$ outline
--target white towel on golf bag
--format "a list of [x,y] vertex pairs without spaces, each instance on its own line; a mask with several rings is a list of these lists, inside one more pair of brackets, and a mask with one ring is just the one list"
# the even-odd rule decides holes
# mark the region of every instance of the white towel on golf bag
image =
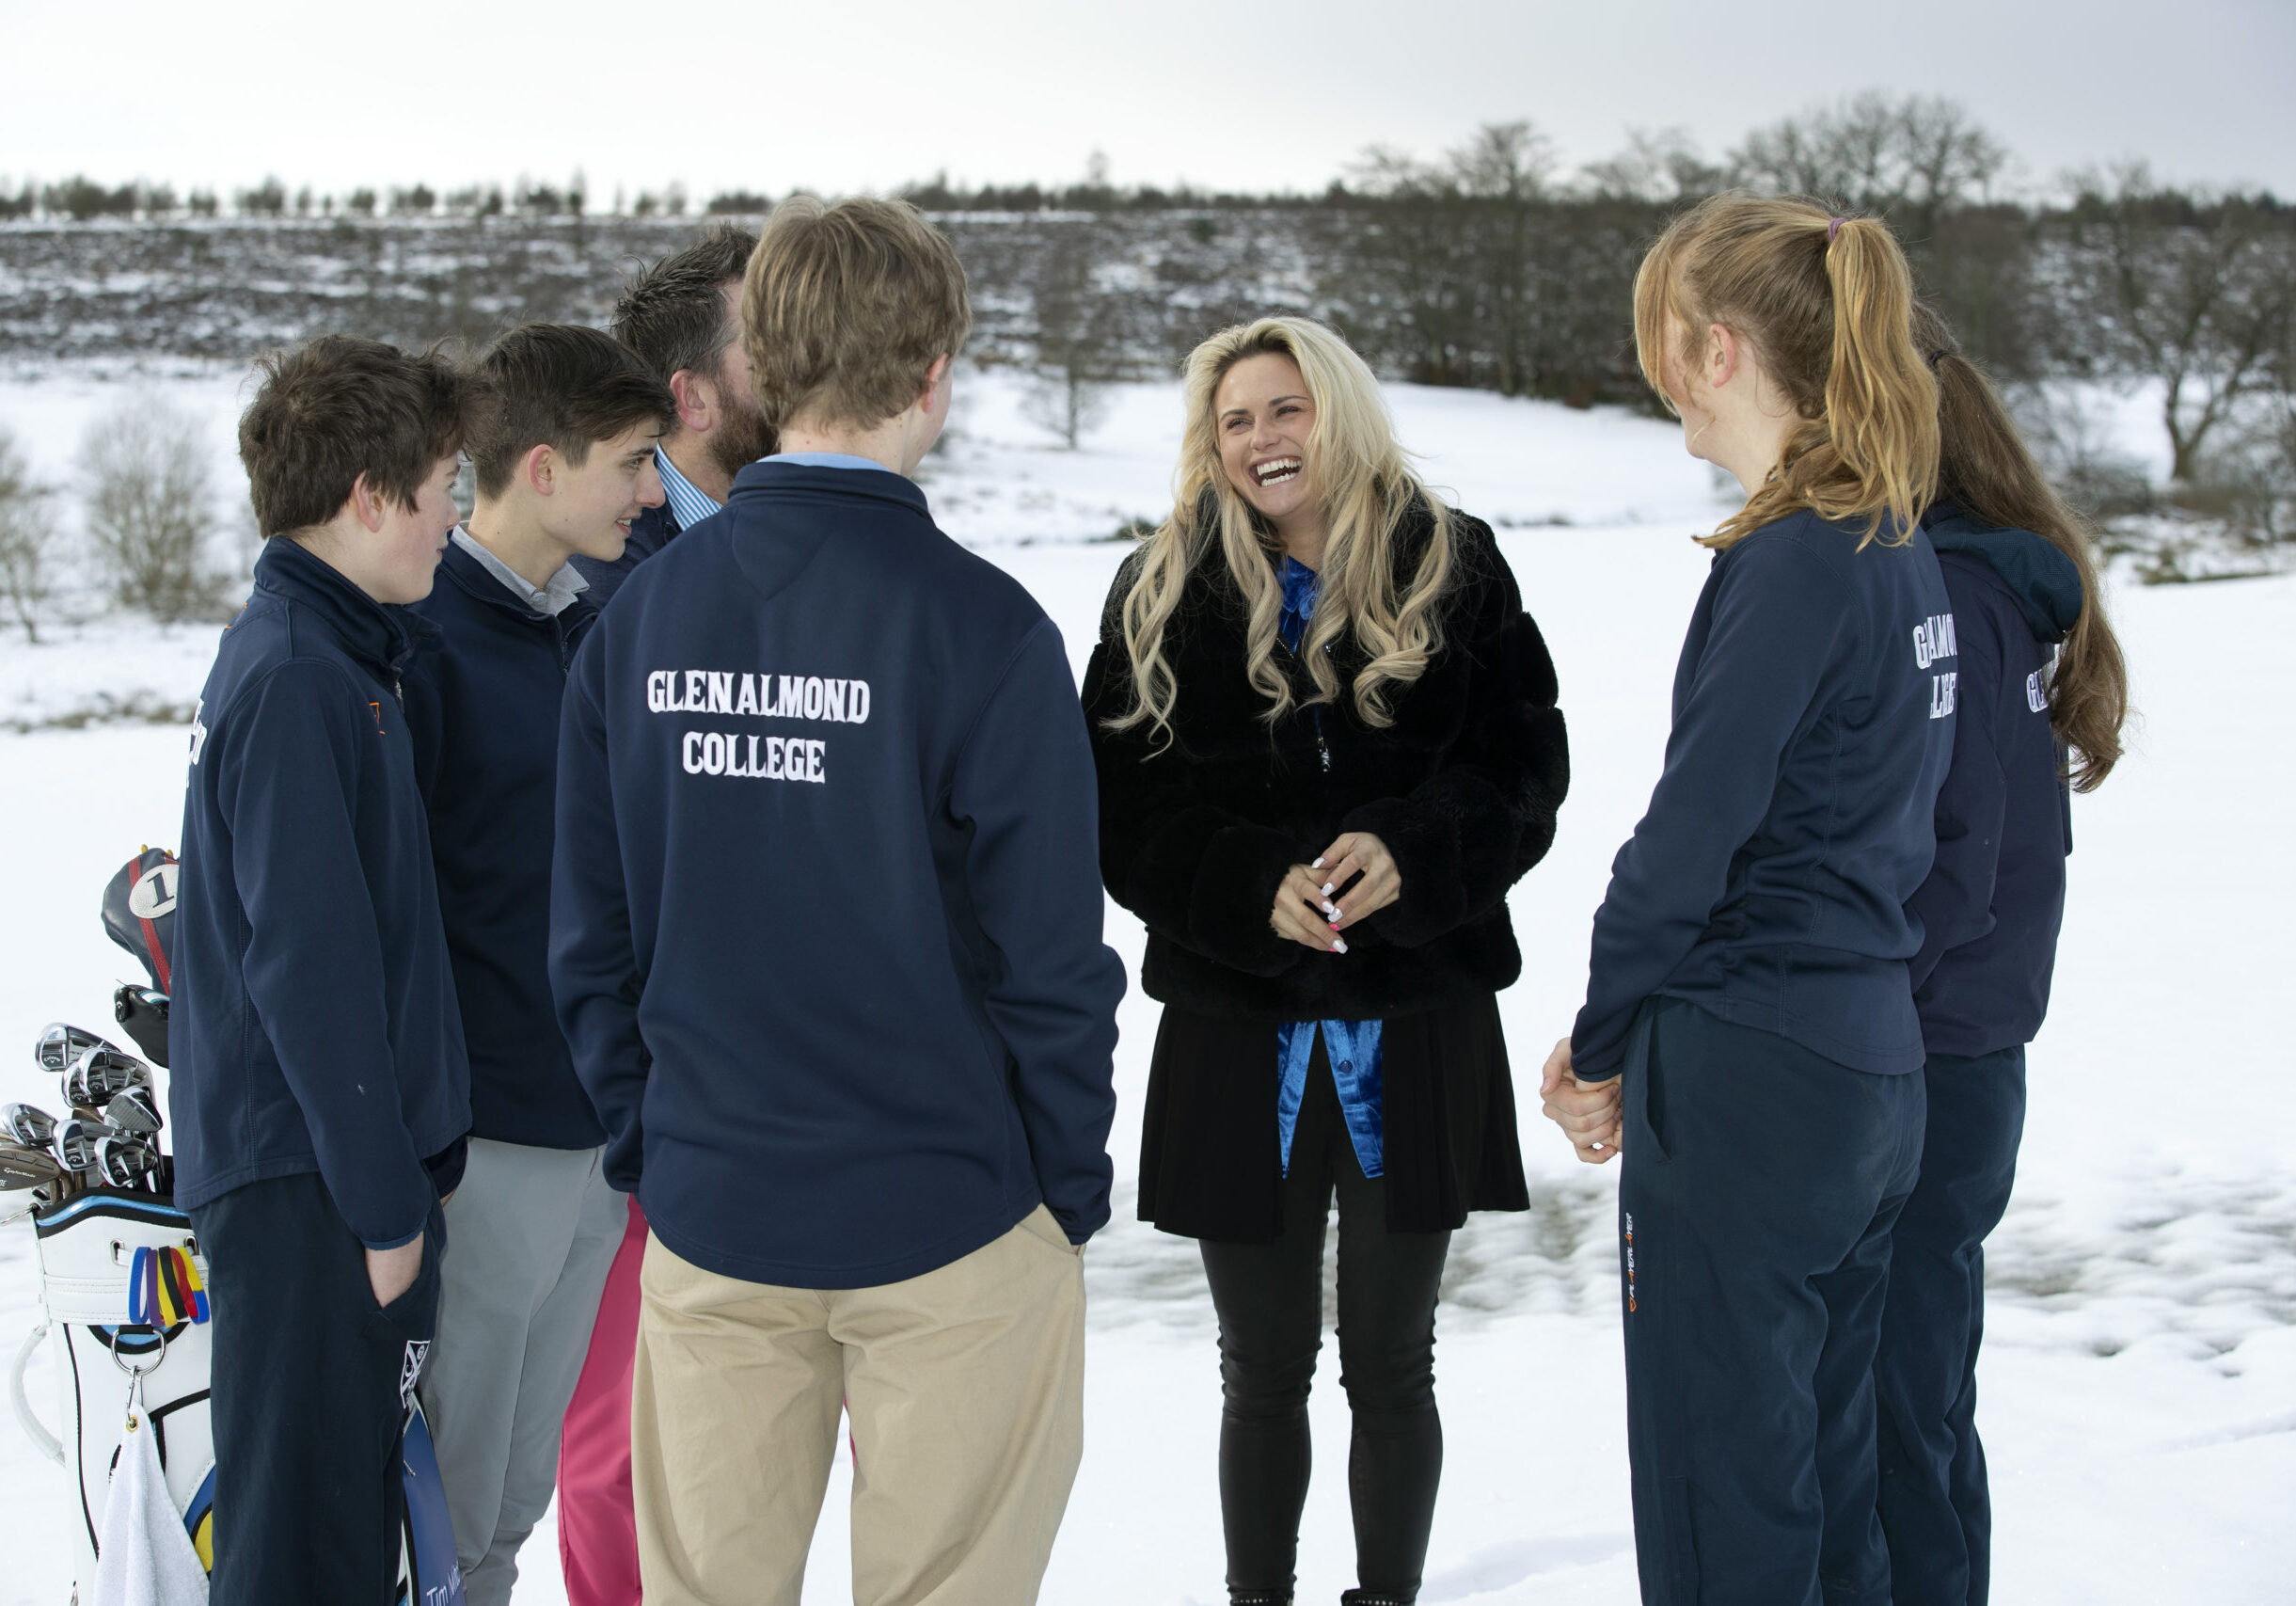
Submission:
[[120,1447],[109,1487],[103,1521],[92,1606],[203,1606],[209,1598],[209,1579],[168,1495],[149,1417],[135,1409]]

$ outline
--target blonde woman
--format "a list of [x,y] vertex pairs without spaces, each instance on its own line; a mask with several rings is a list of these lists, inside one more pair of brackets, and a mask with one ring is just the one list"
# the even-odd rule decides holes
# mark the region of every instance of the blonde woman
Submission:
[[1410,470],[1369,368],[1327,328],[1275,317],[1216,334],[1188,359],[1185,430],[1174,514],[1120,569],[1084,690],[1099,771],[1102,869],[1109,892],[1148,928],[1143,985],[1165,1006],[1152,1061],[1141,1161],[1141,1217],[1199,1241],[1220,1327],[1224,1402],[1219,1471],[1232,1603],[1269,1606],[1291,1600],[1298,1527],[1310,1469],[1306,1401],[1320,1343],[1322,1241],[1334,1194],[1339,1210],[1339,1351],[1354,1423],[1349,1471],[1361,1606],[1416,1599],[1442,1462],[1432,1364],[1433,1311],[1449,1234],[1469,1210],[1527,1208],[1512,1086],[1495,996],[1520,970],[1505,894],[1548,849],[1568,779],[1565,738],[1549,656],[1487,525],[1447,507]]

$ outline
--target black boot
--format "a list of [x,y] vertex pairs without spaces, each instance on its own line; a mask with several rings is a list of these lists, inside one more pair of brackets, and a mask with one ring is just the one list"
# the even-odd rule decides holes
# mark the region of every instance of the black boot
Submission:
[[1342,1593],[1340,1606],[1416,1606],[1416,1596],[1408,1597],[1392,1594],[1369,1592],[1359,1589],[1350,1589]]
[[1229,1606],[1292,1606],[1293,1597],[1290,1594],[1259,1589],[1239,1590],[1231,1588],[1229,1592]]

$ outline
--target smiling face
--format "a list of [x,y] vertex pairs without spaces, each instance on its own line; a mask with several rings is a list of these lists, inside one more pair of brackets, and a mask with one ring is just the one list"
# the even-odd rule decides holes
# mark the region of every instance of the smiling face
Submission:
[[[459,468],[459,456],[451,454],[439,460],[419,489],[411,510],[388,495],[380,499],[380,519],[369,540],[358,543],[358,551],[321,550],[321,554],[379,602],[404,604],[423,600],[431,592],[438,560],[460,517],[451,495]],[[353,500],[365,493],[364,476]]]
[[550,493],[538,502],[542,522],[550,536],[573,554],[610,562],[621,555],[632,521],[645,510],[661,505],[665,499],[654,453],[661,426],[647,421],[612,438],[594,442],[579,466],[551,451],[546,467]]
[[1321,519],[1317,489],[1307,468],[1307,445],[1317,416],[1299,368],[1289,356],[1261,352],[1237,361],[1221,379],[1213,397],[1214,422],[1221,461],[1229,484],[1280,533],[1290,524]]

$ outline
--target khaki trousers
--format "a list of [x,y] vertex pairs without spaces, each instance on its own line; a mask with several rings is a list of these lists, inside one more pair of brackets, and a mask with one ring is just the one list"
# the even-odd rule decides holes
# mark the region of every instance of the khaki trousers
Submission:
[[852,1498],[852,1568],[855,1606],[1026,1606],[1035,1600],[1081,1458],[1085,1315],[1081,1256],[1042,1206],[1005,1235],[945,1267],[895,1284],[854,1290],[803,1290],[747,1282],[697,1268],[654,1238],[645,1249],[632,1395],[632,1469],[640,1563],[646,1606],[798,1606],[808,1550],[832,1464],[841,1404],[850,1422],[857,1460]]

